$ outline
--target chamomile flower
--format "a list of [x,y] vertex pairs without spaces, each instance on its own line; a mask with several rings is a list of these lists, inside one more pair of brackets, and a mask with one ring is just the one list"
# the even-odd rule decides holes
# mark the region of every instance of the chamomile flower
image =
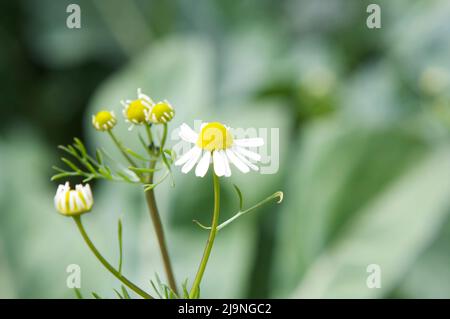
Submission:
[[[123,114],[127,122],[138,125],[148,123],[149,114],[151,109],[155,104],[150,97],[142,93],[140,87],[137,91],[137,99],[133,100],[129,100],[121,101],[121,103],[124,107]],[[130,129],[134,126],[132,125]]]
[[93,203],[93,198],[90,186],[87,183],[85,186],[81,185],[76,185],[74,190],[71,189],[68,182],[64,185],[59,185],[54,200],[55,207],[62,215],[71,216],[76,216],[88,212],[92,209]]
[[170,103],[166,100],[162,101],[155,104],[153,106],[148,114],[148,121],[152,123],[158,124],[165,123],[169,122],[174,116],[174,110]]
[[182,173],[188,173],[197,164],[195,171],[196,176],[201,177],[205,176],[212,161],[214,171],[217,176],[231,176],[230,162],[243,173],[248,173],[251,169],[257,171],[259,168],[249,160],[260,161],[262,156],[245,148],[248,147],[257,147],[261,146],[265,143],[262,138],[235,139],[230,131],[230,128],[218,122],[212,122],[210,123],[203,123],[201,127],[200,133],[197,133],[186,124],[181,125],[179,134],[180,138],[195,145],[191,149],[179,158],[174,164],[178,166],[182,166]]
[[116,125],[117,121],[114,112],[107,111],[103,110],[92,116],[92,123],[95,129],[99,131],[108,131],[110,130]]

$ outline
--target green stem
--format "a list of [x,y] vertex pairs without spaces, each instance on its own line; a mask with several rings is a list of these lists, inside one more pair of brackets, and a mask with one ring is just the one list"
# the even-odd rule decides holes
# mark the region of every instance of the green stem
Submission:
[[160,147],[160,154],[159,152],[160,156],[164,150],[165,145],[167,137],[168,129],[167,125],[165,122],[163,125],[163,134]]
[[151,126],[150,124],[146,124],[145,126],[148,138],[149,138],[149,144],[152,144],[153,142],[153,138],[151,130]]
[[[154,190],[150,189],[145,192],[146,199],[149,210],[150,216],[154,227],[160,250],[166,275],[168,280],[169,286],[177,295],[178,293],[175,278],[171,264],[170,257],[168,251],[160,215],[157,207],[155,197]],[[154,173],[155,172],[151,171],[149,174],[148,184],[153,184]],[[149,167],[151,170],[156,166],[156,161],[151,161]]]
[[144,291],[134,284],[124,276],[120,273],[102,256],[88,236],[81,221],[81,216],[74,216],[73,218],[84,240],[92,252],[95,256],[102,264],[112,274],[125,285],[135,292],[135,293],[139,295],[145,299],[153,299],[153,297]]
[[196,298],[198,296],[200,284],[208,261],[212,248],[215,238],[217,232],[217,228],[219,220],[220,202],[220,185],[218,176],[214,172],[213,175],[214,199],[214,208],[211,229],[206,245],[203,256],[201,261],[192,287],[189,295],[190,299]]
[[[262,206],[267,203],[272,201],[274,199],[278,199],[276,203],[280,203],[283,199],[284,194],[280,191],[278,191],[260,202],[247,209],[242,211],[238,211],[235,215],[219,225],[218,224],[217,231],[219,231],[243,215],[244,215]],[[205,226],[196,220],[193,220],[194,224],[195,223],[202,228],[206,230],[210,230],[211,228],[212,227]]]
[[131,166],[136,167],[138,167],[134,161],[125,150],[122,144],[116,137],[111,130],[108,130],[107,132],[115,144],[122,154],[124,156]]

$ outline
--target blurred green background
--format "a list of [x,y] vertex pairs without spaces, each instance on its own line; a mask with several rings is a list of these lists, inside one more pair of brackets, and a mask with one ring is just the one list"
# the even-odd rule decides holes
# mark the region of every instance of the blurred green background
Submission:
[[[178,111],[171,129],[184,122],[192,125],[194,119],[219,120],[236,127],[280,128],[280,169],[276,175],[236,174],[224,182],[223,219],[233,214],[239,204],[230,184],[239,184],[247,207],[277,190],[285,191],[285,201],[280,205],[273,204],[245,217],[219,234],[202,286],[202,296],[214,298],[280,297],[295,298],[450,298],[450,1],[394,1],[326,0],[130,1],[108,0],[83,1],[25,0],[0,2],[0,298],[74,298],[73,292],[66,287],[66,268],[70,263],[82,266],[82,292],[87,296],[92,290],[105,297],[114,297],[112,289],[121,285],[101,267],[83,243],[72,221],[57,214],[52,204],[57,184],[50,182],[51,166],[59,162],[58,144],[70,144],[74,135],[83,139],[91,149],[101,146],[113,151],[109,140],[90,126],[90,114],[105,107],[121,115],[119,99],[133,97],[138,86],[156,99],[168,98]],[[97,181],[94,185],[95,210],[84,218],[85,226],[98,246],[113,263],[117,260],[116,220],[121,215],[124,225],[125,273],[148,290],[155,271],[163,277],[159,254],[142,194],[136,187]],[[156,190],[178,281],[194,277],[207,234],[191,223],[194,218],[207,224],[212,206],[210,181],[175,173],[176,189],[165,183]],[[371,1],[382,5],[382,29],[371,30],[366,27],[366,7]],[[82,29],[66,28],[66,7],[71,2],[81,5]],[[381,289],[369,289],[366,285],[368,264],[381,265]],[[120,123],[117,130],[130,145],[136,142],[136,132],[128,133],[126,123]]]

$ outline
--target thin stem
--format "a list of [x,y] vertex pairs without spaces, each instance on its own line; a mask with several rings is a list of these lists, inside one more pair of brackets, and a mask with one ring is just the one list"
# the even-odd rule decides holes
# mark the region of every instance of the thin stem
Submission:
[[202,259],[200,263],[199,268],[189,295],[190,298],[192,299],[197,297],[199,292],[199,287],[207,264],[212,248],[215,238],[217,231],[217,226],[219,221],[220,201],[220,185],[218,176],[214,172],[213,174],[214,200],[214,208],[211,229],[206,245]]
[[122,144],[116,137],[111,130],[108,130],[107,132],[115,144],[122,154],[124,156],[131,166],[136,167],[138,167],[134,161],[127,153],[124,148]]
[[150,124],[146,124],[145,126],[148,138],[149,138],[149,144],[151,145],[153,142],[153,138],[151,130],[151,128]]
[[153,299],[153,297],[144,291],[134,284],[124,276],[120,273],[102,256],[88,236],[81,221],[81,216],[74,216],[73,218],[84,240],[92,252],[95,256],[102,264],[112,274],[125,285],[139,295],[145,299]]
[[[163,262],[164,267],[170,288],[178,295],[177,287],[174,274],[172,268],[170,258],[168,251],[161,220],[159,212],[157,206],[155,198],[154,190],[150,189],[145,192],[146,199],[149,210],[150,216],[154,227],[160,250]],[[154,173],[152,170],[149,174],[148,184],[153,184]],[[155,168],[156,161],[151,161],[149,167],[151,170]]]
[[[249,208],[245,210],[241,211],[238,211],[235,215],[219,225],[218,224],[217,231],[219,231],[225,227],[230,224],[243,215],[244,215],[256,209],[273,200],[274,199],[278,199],[276,203],[280,203],[283,199],[284,194],[280,191],[278,191],[270,196]],[[212,227],[205,226],[196,220],[193,220],[194,224],[195,223],[202,228],[206,230],[210,230],[211,228]]]
[[164,123],[163,126],[163,134],[160,147],[160,156],[164,150],[165,145],[167,137],[168,128],[166,123]]

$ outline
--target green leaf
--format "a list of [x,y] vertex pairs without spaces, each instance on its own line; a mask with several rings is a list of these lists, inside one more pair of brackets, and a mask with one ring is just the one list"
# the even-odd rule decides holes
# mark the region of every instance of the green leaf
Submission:
[[83,179],[83,183],[87,183],[96,178],[96,176],[92,174]]
[[100,149],[97,149],[96,152],[96,159],[97,161],[100,165],[101,166],[103,165],[103,161],[104,161],[102,153]]
[[76,173],[66,172],[68,173],[62,173],[54,175],[51,177],[51,181],[56,181],[56,180],[64,178],[70,176],[78,176],[78,174]]
[[71,161],[66,158],[62,157],[64,158],[61,158],[61,161],[65,163],[68,166],[74,171],[80,174],[82,173],[81,169],[76,166],[78,165],[76,165]]
[[169,295],[168,288],[165,286],[163,286],[163,290],[165,299],[169,299]]
[[122,172],[118,171],[120,172],[117,172],[117,175],[123,179],[125,181],[129,183],[133,183],[133,181],[131,179],[126,173]]
[[426,153],[425,143],[416,136],[391,128],[376,129],[356,127],[340,120],[331,119],[318,122],[305,128],[298,141],[293,147],[297,153],[290,162],[287,187],[289,195],[280,209],[276,243],[274,247],[272,289],[273,296],[288,296],[296,289],[309,268],[327,248],[335,245],[335,241],[344,236],[353,222],[387,187],[415,165]]
[[163,299],[161,294],[160,293],[160,289],[157,287],[156,287],[155,283],[151,280],[150,279],[150,283],[155,292],[161,300],[162,299]]
[[184,279],[186,280],[182,283],[183,296],[185,299],[189,299],[189,293],[187,285],[188,285],[188,279]]
[[146,162],[150,161],[150,159],[143,156],[139,154],[128,148],[126,148],[125,151],[130,155],[142,161]]
[[78,155],[74,148],[69,145],[70,146],[59,145],[58,148],[71,155],[75,157],[78,157]]
[[173,290],[168,287],[166,288],[169,289],[169,299],[178,299],[178,297]]
[[120,292],[115,289],[113,289],[116,294],[119,298],[120,299],[126,299],[119,293]]
[[123,250],[122,231],[122,222],[120,218],[118,220],[118,235],[119,253],[119,263],[118,270],[120,274],[122,273],[123,255]]
[[122,293],[125,299],[131,299],[131,298],[125,286],[123,285],[121,286],[122,290]]
[[74,290],[75,294],[78,299],[84,299],[79,288],[74,288]]
[[243,205],[243,198],[242,193],[239,188],[236,184],[233,184],[233,186],[239,198],[239,211],[242,211]]
[[91,293],[94,298],[97,299],[102,299],[102,297],[100,297],[97,293],[93,292]]
[[153,169],[142,167],[143,168],[139,167],[131,167],[131,166],[127,168],[134,172],[139,173],[151,173],[161,170],[159,169]]
[[[384,296],[395,288],[419,255],[433,242],[437,232],[448,218],[450,203],[450,149],[447,148],[432,152],[413,168],[387,188],[364,209],[348,226],[346,231],[331,245],[327,247],[313,264],[292,296],[298,298],[378,298]],[[373,264],[380,265],[382,286],[378,289],[368,289],[365,282],[368,278],[367,266]]]
[[87,152],[86,148],[80,139],[76,138],[74,138],[74,145],[79,151],[82,157],[86,157],[87,156]]

